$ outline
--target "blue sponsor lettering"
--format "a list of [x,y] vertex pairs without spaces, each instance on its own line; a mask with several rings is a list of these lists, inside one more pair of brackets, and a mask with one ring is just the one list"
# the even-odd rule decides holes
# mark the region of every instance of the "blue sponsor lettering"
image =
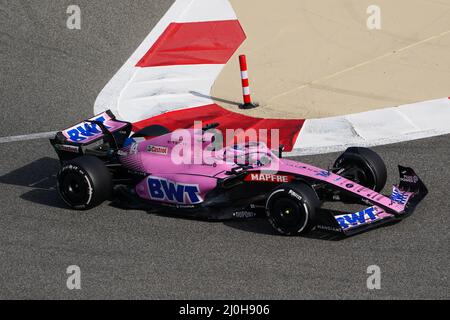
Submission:
[[185,186],[185,192],[188,196],[190,200],[191,203],[193,204],[202,202],[202,200],[199,196],[199,187],[197,186]]
[[336,220],[340,226],[344,229],[347,229],[349,226],[345,220],[344,217],[337,217]]
[[332,174],[328,171],[322,171],[318,173],[315,175],[320,176],[326,178],[327,178]]
[[169,181],[163,180],[162,179],[161,183],[164,192],[167,198],[167,200],[172,201],[170,202],[184,203],[184,200],[185,188],[183,185],[179,185],[172,183],[167,182]]
[[391,200],[403,205],[406,204],[407,200],[408,200],[408,196],[405,194],[401,192],[396,188],[395,187],[391,196]]
[[364,224],[367,222],[366,216],[370,221],[374,221],[377,220],[376,212],[374,207],[370,207],[362,211],[355,213],[347,215],[340,216],[335,219],[344,230],[349,228],[352,227]]
[[182,204],[197,204],[203,202],[203,200],[200,195],[199,185],[193,185],[183,184],[172,182],[168,180],[160,178],[150,177],[148,181],[149,192],[151,199],[161,201],[165,200],[170,202]]
[[101,133],[101,131],[97,129],[97,125],[96,124],[92,124],[86,123],[82,125],[77,127],[77,129],[80,133],[82,135],[86,137],[90,137],[95,135]]
[[161,180],[153,179],[148,179],[148,181],[150,196],[152,199],[163,200],[165,197],[165,195],[162,189],[162,185],[160,181]]
[[74,129],[69,131],[68,130],[67,134],[69,137],[71,141],[78,142],[85,140],[86,138],[80,136],[80,132],[76,129]]
[[[69,137],[70,140],[76,142],[81,142],[85,140],[90,137],[100,134],[102,132],[99,127],[95,124],[91,123],[82,123],[82,124],[73,129],[69,130],[66,132]],[[104,116],[101,116],[93,120],[103,123],[105,123],[106,120]],[[111,128],[105,125],[106,129],[110,129]]]

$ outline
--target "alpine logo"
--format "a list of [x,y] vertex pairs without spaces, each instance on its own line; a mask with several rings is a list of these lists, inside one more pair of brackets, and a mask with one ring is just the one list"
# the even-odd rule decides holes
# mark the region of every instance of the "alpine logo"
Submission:
[[282,183],[287,183],[293,180],[294,178],[293,176],[283,175],[270,174],[262,173],[250,173],[245,179],[245,181],[250,182],[261,182]]
[[371,222],[375,221],[378,219],[376,209],[375,207],[371,207],[356,213],[345,215],[338,216],[336,217],[336,221],[338,222],[342,229],[346,230],[346,229],[357,226],[362,225],[370,221]]
[[164,201],[172,203],[181,204],[198,204],[204,202],[200,194],[200,189],[198,185],[176,183],[162,178],[153,177],[149,177],[148,179],[149,197],[153,200],[164,202]]

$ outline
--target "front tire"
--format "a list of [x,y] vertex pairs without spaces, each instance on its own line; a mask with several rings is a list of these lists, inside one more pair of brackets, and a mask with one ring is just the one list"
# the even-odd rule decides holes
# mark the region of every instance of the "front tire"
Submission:
[[61,197],[70,208],[77,210],[86,210],[91,209],[101,204],[112,196],[112,178],[108,169],[100,159],[90,156],[84,156],[64,163],[57,175],[57,188]]
[[334,165],[336,169],[336,173],[363,186],[373,190],[379,193],[385,187],[387,179],[387,171],[385,163],[377,153],[371,149],[359,147],[353,147],[346,150],[336,161]]
[[304,234],[310,231],[315,225],[315,220],[316,211],[320,206],[320,201],[315,191],[308,185],[304,183],[295,182],[282,185],[274,190],[268,197],[266,205],[266,211],[268,219],[274,229],[283,235],[290,236],[294,236]]

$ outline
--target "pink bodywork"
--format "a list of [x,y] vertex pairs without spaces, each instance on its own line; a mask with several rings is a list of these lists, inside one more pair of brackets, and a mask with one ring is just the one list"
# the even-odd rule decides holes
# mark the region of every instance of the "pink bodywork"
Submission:
[[[135,143],[122,151],[127,154],[121,157],[122,164],[127,168],[141,172],[151,174],[135,187],[139,196],[145,199],[153,200],[149,188],[149,179],[157,179],[166,181],[175,186],[179,185],[186,186],[197,186],[199,191],[199,201],[194,204],[201,203],[207,193],[216,188],[218,180],[230,178],[229,171],[237,167],[235,160],[247,157],[249,162],[253,165],[253,169],[248,170],[249,174],[254,173],[267,173],[274,176],[280,175],[309,177],[317,181],[322,181],[348,191],[366,199],[376,207],[377,215],[380,219],[392,216],[381,208],[387,208],[400,215],[404,210],[407,201],[413,194],[404,193],[406,201],[396,202],[385,196],[326,170],[296,161],[285,159],[280,159],[262,143],[247,145],[239,145],[235,147],[226,147],[216,151],[208,151],[211,147],[211,137],[205,137],[193,130],[184,130],[184,137],[188,133],[190,138],[181,140],[173,134],[169,134]],[[182,203],[168,199],[158,199],[162,202],[190,205],[189,197],[185,196]],[[187,163],[178,163],[176,154],[184,156]],[[192,150],[189,155],[179,150]],[[265,160],[264,164],[258,162]],[[272,160],[267,164],[267,159]],[[193,162],[197,157],[197,163]]]

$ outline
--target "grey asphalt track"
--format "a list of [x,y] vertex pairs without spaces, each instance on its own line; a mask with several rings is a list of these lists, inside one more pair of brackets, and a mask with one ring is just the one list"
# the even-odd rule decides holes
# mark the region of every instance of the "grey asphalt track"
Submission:
[[[430,298],[449,299],[450,203],[448,192],[450,177],[450,136],[435,138],[375,148],[387,161],[391,185],[396,182],[398,174],[395,165],[399,163],[413,167],[428,185],[430,194],[412,217],[400,223],[340,241],[323,240],[312,237],[287,238],[275,235],[265,220],[218,223],[211,223],[116,209],[106,204],[89,212],[79,213],[67,210],[54,189],[58,163],[47,140],[0,143],[0,299],[80,299],[134,298],[141,299],[254,299],[263,298],[286,299],[369,299]],[[76,1],[82,9],[82,31],[71,31],[65,28],[66,10],[71,1],[35,1],[0,0],[0,104],[1,108],[0,137],[58,130],[92,114],[92,107],[97,94],[138,45],[170,5],[172,1]],[[82,273],[82,290],[70,292],[66,286],[68,265],[79,265]],[[382,290],[371,291],[366,288],[367,267],[378,264],[382,272]],[[336,154],[306,157],[301,160],[326,167],[332,163]]]

